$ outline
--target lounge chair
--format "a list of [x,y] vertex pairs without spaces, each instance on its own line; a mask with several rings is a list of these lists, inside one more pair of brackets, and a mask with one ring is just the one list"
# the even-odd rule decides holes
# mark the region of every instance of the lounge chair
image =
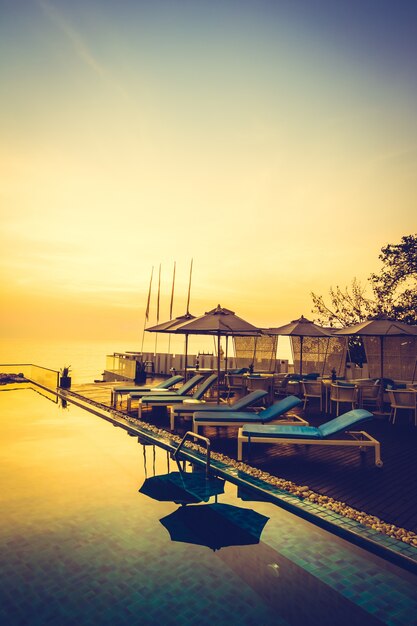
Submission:
[[205,393],[210,389],[217,379],[217,374],[212,374],[202,382],[192,396],[184,395],[179,396],[178,394],[166,394],[159,396],[152,394],[143,397],[139,399],[138,412],[138,419],[141,419],[143,406],[153,407],[154,406],[168,406],[179,403],[196,400],[201,400]]
[[[258,425],[248,423],[239,428],[238,439],[238,460],[242,460],[242,447],[244,442],[251,444],[256,443],[291,444],[333,446],[348,446],[358,448],[361,453],[368,447],[373,448],[375,456],[375,465],[380,468],[383,464],[380,455],[380,443],[364,431],[353,431],[347,430],[352,426],[372,418],[373,414],[363,409],[354,409],[323,424],[317,428],[309,426]],[[344,439],[333,439],[329,437],[342,433],[351,437]]]
[[111,392],[111,405],[115,408],[117,404],[118,396],[126,395],[134,392],[146,394],[147,393],[152,393],[155,391],[163,389],[169,389],[175,385],[183,381],[183,376],[175,375],[163,381],[156,385],[152,386],[118,386],[113,388]]
[[[230,411],[223,412],[215,411],[198,411],[194,413],[193,422],[193,430],[197,433],[200,426],[241,426],[244,424],[253,423],[264,424],[280,417],[290,410],[302,404],[302,400],[294,396],[289,396],[275,403],[269,407],[258,412]],[[281,423],[288,424],[293,424],[308,425],[307,421],[296,415],[292,415],[282,420]]]
[[155,392],[143,393],[134,391],[129,394],[127,402],[127,411],[130,412],[131,408],[131,403],[133,399],[139,399],[146,395],[165,396],[182,396],[186,394],[193,389],[204,379],[205,375],[203,374],[196,374],[182,385],[181,387],[176,390],[162,390],[155,390]]
[[175,417],[179,417],[181,415],[188,415],[192,416],[197,411],[222,413],[234,411],[240,411],[256,403],[267,395],[267,391],[263,390],[256,390],[234,401],[230,404],[226,403],[216,404],[218,403],[204,403],[204,401],[200,401],[201,405],[197,401],[188,404],[185,402],[181,404],[175,404],[171,406],[170,415],[170,427],[172,431],[175,427]]

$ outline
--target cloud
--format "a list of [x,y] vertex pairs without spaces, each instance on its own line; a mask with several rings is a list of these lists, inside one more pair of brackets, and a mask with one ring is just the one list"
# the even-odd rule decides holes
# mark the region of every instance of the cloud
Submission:
[[39,0],[38,3],[47,16],[66,36],[72,45],[74,50],[81,60],[100,76],[103,77],[106,75],[106,71],[95,58],[91,52],[87,47],[78,34],[63,17],[52,4],[44,0]]
[[97,60],[92,52],[85,43],[81,37],[70,24],[59,12],[55,6],[47,0],[38,0],[38,4],[51,22],[55,24],[67,38],[76,54],[82,62],[101,78],[107,81],[112,87],[116,89],[127,99],[128,95],[122,86],[112,79],[105,67]]

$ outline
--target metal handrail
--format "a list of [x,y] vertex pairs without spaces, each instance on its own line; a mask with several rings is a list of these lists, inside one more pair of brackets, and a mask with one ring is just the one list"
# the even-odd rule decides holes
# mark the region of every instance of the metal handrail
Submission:
[[176,449],[172,454],[173,458],[178,462],[177,458],[179,454],[181,448],[187,439],[193,437],[202,441],[206,442],[206,477],[208,477],[210,470],[210,456],[211,442],[208,438],[191,431],[187,431],[179,444]]

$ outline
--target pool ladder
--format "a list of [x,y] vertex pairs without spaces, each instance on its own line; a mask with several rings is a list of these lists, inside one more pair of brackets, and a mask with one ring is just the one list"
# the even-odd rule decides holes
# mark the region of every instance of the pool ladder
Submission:
[[208,477],[210,472],[210,454],[211,444],[210,440],[206,437],[200,435],[192,431],[187,431],[183,437],[181,441],[175,450],[172,454],[172,456],[178,463],[178,458],[180,451],[186,440],[188,440],[192,437],[198,439],[206,444],[206,477]]

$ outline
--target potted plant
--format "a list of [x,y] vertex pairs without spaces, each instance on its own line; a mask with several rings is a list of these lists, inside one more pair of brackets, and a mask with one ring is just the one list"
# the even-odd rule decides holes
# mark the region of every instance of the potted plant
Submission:
[[69,389],[71,386],[71,378],[69,375],[71,366],[64,366],[60,371],[60,387],[65,389]]

